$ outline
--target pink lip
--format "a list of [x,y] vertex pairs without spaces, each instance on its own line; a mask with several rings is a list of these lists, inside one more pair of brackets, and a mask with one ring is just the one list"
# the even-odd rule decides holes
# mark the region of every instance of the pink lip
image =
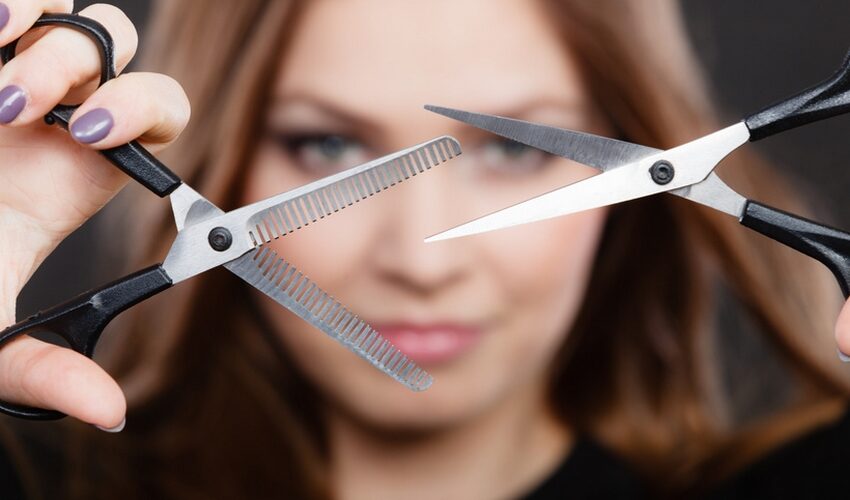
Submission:
[[460,356],[472,348],[482,336],[482,330],[472,327],[455,324],[424,324],[394,323],[392,324],[377,324],[373,325],[379,333],[414,361],[421,364],[436,364],[450,361]]

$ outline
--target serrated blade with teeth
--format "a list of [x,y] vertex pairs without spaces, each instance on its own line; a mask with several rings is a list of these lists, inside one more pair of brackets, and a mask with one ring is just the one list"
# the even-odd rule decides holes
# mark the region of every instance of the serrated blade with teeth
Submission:
[[[432,384],[432,378],[375,330],[357,317],[264,245],[270,242],[428,170],[461,154],[460,143],[450,136],[444,136],[392,154],[289,191],[192,225],[181,231],[164,264],[183,280],[215,266],[222,265],[294,313],[341,343],[399,382],[416,391],[424,390]],[[220,250],[210,245],[196,245],[199,238],[208,241],[214,231],[233,235],[232,245]],[[180,214],[184,211],[182,206],[174,214]]]
[[226,268],[301,318],[322,331],[394,379],[414,391],[423,391],[432,384],[433,378],[366,323],[350,312],[330,295],[322,290],[293,266],[282,259],[269,247],[262,247],[226,264]]
[[293,232],[406,180],[428,170],[461,154],[460,144],[452,137],[444,136],[356,167],[261,202],[243,208],[250,215],[247,221],[247,231],[254,246],[260,246]]

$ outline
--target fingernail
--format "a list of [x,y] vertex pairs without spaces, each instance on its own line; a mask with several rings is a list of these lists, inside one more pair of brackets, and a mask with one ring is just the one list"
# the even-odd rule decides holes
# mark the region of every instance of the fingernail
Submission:
[[109,433],[117,433],[121,432],[124,428],[126,424],[126,417],[125,417],[118,426],[111,428],[107,428],[99,426],[96,425],[95,427],[100,430]]
[[845,363],[850,363],[850,356],[849,356],[845,354],[839,349],[837,349],[838,356],[841,361]]
[[26,95],[22,88],[15,85],[10,85],[0,91],[0,124],[9,124],[17,118],[26,106]]
[[113,128],[114,122],[112,115],[108,110],[102,108],[98,108],[88,112],[76,120],[71,127],[71,133],[74,139],[83,144],[93,144],[102,140],[107,137]]
[[0,31],[7,25],[10,18],[10,10],[6,4],[0,2]]

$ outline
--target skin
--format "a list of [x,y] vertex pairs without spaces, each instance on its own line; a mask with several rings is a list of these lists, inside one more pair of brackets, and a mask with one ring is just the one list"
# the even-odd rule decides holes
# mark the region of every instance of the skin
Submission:
[[[77,228],[115,195],[128,179],[93,151],[117,146],[138,137],[155,152],[177,138],[190,117],[188,101],[180,85],[164,75],[139,73],[123,75],[93,93],[101,66],[96,49],[83,35],[64,29],[52,30],[39,39],[26,38],[17,57],[0,70],[0,89],[15,83],[27,93],[27,105],[16,120],[0,129],[0,223],[4,236],[0,242],[3,270],[0,274],[0,324],[6,326],[15,322],[15,297],[41,262],[65,236]],[[126,409],[125,399],[117,383],[92,361],[73,352],[24,337],[0,351],[0,399],[55,409],[104,428],[120,428]],[[44,125],[43,116],[64,98],[71,102],[84,102],[71,121],[96,108],[106,108],[114,115],[115,127],[105,139],[88,147],[75,143],[67,133]],[[0,46],[20,37],[43,12],[71,12],[72,1],[3,0],[10,10],[10,20],[0,32]],[[114,36],[119,68],[123,68],[136,52],[137,38],[134,26],[120,10],[107,5],[95,5],[80,12],[101,22]]]
[[[524,490],[545,475],[569,449],[572,436],[547,413],[543,396],[546,367],[566,333],[580,303],[605,213],[596,211],[456,241],[425,246],[423,237],[589,174],[587,170],[562,160],[537,161],[526,152],[508,162],[491,138],[420,109],[428,102],[605,133],[605,126],[596,118],[572,59],[534,3],[503,0],[409,2],[320,0],[312,2],[277,82],[267,121],[269,130],[250,173],[244,201],[256,200],[332,172],[314,147],[280,148],[281,138],[305,132],[352,136],[355,144],[333,168],[342,168],[449,132],[464,143],[465,156],[279,242],[276,249],[367,321],[455,321],[481,329],[481,341],[459,358],[427,367],[437,381],[426,393],[412,394],[270,302],[262,303],[300,367],[322,390],[326,398],[336,489],[345,498],[411,498],[411,492],[427,492],[430,497],[490,498]],[[93,152],[139,138],[155,152],[176,139],[190,117],[188,102],[180,86],[164,75],[128,74],[93,92],[99,57],[83,37],[67,30],[53,30],[39,40],[29,39],[17,59],[0,70],[0,88],[16,83],[28,93],[27,107],[14,123],[0,127],[0,259],[0,325],[14,323],[15,297],[45,256],[67,235],[102,207],[128,180]],[[55,409],[104,428],[116,428],[123,422],[126,405],[120,387],[93,362],[73,352],[26,338],[0,349],[0,399]],[[68,134],[45,126],[40,117],[64,98],[84,101],[74,120],[91,109],[106,108],[114,115],[115,128],[104,141],[86,146],[75,143]],[[10,23],[0,31],[0,46],[20,36],[42,12],[70,12],[69,1],[3,0],[11,12]],[[120,10],[100,5],[82,11],[109,27],[116,41],[121,68],[136,51],[136,31]],[[850,353],[850,305],[842,312],[836,331],[840,348]],[[56,73],[42,70],[58,63]]]
[[[457,358],[425,365],[437,382],[423,394],[409,391],[269,300],[260,301],[299,365],[327,396],[337,492],[342,498],[397,498],[418,491],[429,497],[488,498],[529,488],[559,462],[570,446],[570,435],[548,412],[544,395],[547,367],[568,331],[582,299],[606,212],[599,210],[479,236],[435,244],[423,244],[423,237],[593,173],[592,169],[523,149],[515,158],[507,155],[502,141],[421,109],[428,102],[603,132],[574,61],[536,3],[505,0],[399,2],[358,0],[313,2],[299,25],[277,82],[267,121],[269,132],[250,174],[244,202],[260,199],[377,156],[448,133],[458,138],[466,150],[461,158],[279,241],[275,249],[369,323],[460,324],[482,330],[481,341]],[[308,135],[346,137],[339,159],[322,149],[321,139],[300,146],[297,137]]]
[[839,349],[843,353],[850,353],[850,301],[847,301],[843,307],[836,324],[835,334]]

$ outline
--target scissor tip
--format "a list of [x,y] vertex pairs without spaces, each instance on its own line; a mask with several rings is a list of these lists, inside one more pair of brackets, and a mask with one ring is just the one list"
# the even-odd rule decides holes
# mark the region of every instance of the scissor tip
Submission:
[[461,111],[450,108],[428,104],[424,106],[425,110],[446,116],[450,118]]
[[454,230],[449,230],[431,236],[424,239],[424,243],[433,243],[452,239],[456,238],[461,235],[455,234]]
[[428,390],[433,384],[433,377],[429,375],[423,380],[415,385],[409,387],[415,392],[422,392]]

